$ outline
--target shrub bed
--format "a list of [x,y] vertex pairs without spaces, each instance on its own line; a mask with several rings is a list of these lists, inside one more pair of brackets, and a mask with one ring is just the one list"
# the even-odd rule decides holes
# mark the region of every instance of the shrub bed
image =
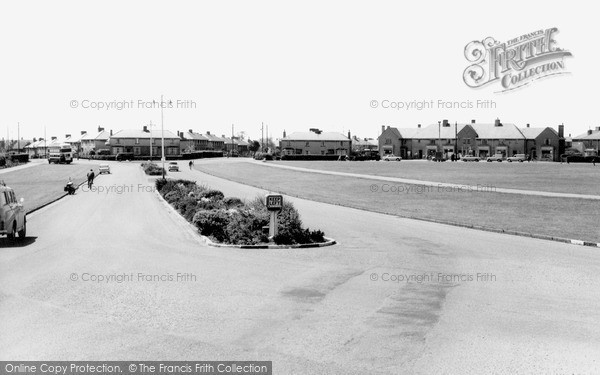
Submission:
[[142,163],[142,167],[144,171],[147,175],[158,176],[162,176],[164,171],[164,169],[156,164],[154,163]]
[[[164,199],[176,209],[179,213],[196,227],[201,234],[216,242],[227,244],[246,245],[255,245],[269,243],[268,234],[262,229],[269,224],[269,213],[262,198],[258,197],[250,202],[246,202],[234,197],[224,197],[222,192],[197,185],[194,181],[180,180],[168,180],[158,179],[156,183],[156,188]],[[278,235],[272,239],[276,244],[287,245],[325,242],[324,233],[319,230],[312,231],[307,228],[303,228],[299,213],[291,203],[284,202],[283,210],[279,213],[278,228]]]

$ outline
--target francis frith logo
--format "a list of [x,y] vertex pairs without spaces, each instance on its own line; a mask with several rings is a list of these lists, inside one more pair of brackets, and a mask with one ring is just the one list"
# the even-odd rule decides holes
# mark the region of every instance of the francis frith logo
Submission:
[[463,74],[463,79],[467,86],[474,88],[479,88],[494,82],[498,81],[501,87],[498,92],[508,91],[525,86],[538,79],[568,73],[565,69],[564,57],[572,56],[569,51],[559,48],[554,37],[558,31],[557,27],[533,31],[502,43],[491,37],[486,38],[481,41],[473,41],[466,45],[464,52],[466,59],[472,64],[466,68]]

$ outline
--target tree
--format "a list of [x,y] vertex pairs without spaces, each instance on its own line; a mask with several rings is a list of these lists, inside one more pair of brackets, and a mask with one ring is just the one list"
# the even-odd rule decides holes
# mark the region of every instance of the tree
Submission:
[[254,155],[260,148],[260,144],[259,142],[255,140],[256,141],[249,141],[249,145],[248,147],[249,151],[253,152]]

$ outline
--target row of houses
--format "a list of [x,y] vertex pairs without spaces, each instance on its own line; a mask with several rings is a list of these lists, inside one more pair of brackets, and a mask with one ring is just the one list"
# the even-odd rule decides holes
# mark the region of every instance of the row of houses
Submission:
[[564,152],[567,146],[564,136],[564,125],[558,125],[558,131],[550,127],[530,127],[528,123],[524,128],[511,123],[503,123],[497,118],[493,123],[479,123],[473,120],[469,123],[458,123],[452,124],[445,120],[423,127],[419,124],[416,128],[399,128],[387,126],[382,126],[382,131],[379,137],[379,148],[381,155],[392,154],[407,158],[414,158],[419,159],[434,156],[437,152],[441,152],[448,158],[455,153],[462,155],[475,155],[483,158],[490,155],[501,154],[506,157],[518,154],[528,154],[535,160],[542,160],[557,161]]
[[177,130],[177,135],[168,130],[163,131],[149,130],[146,125],[140,129],[119,130],[113,134],[113,130],[107,131],[100,126],[94,134],[83,130],[80,135],[75,137],[67,133],[64,138],[53,137],[49,140],[40,139],[30,143],[22,148],[33,158],[46,156],[54,147],[58,147],[62,144],[70,144],[73,150],[81,157],[86,157],[98,154],[116,155],[120,153],[131,153],[137,156],[159,156],[162,151],[162,141],[164,137],[165,156],[174,156],[199,151],[220,151],[242,155],[249,153],[249,143],[237,137],[216,136],[208,132],[204,134],[198,133],[190,129],[186,132]]

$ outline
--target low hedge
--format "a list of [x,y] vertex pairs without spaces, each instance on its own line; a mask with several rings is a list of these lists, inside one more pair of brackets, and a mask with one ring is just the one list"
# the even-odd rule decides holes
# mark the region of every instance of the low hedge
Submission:
[[[199,232],[217,242],[226,244],[249,245],[265,244],[269,242],[268,235],[262,228],[269,225],[270,214],[266,207],[262,198],[258,197],[250,202],[246,202],[234,197],[224,197],[222,192],[197,185],[194,181],[158,179],[156,183],[156,188],[166,201],[170,204],[187,220],[196,226]],[[303,228],[299,213],[291,203],[285,202],[283,208],[279,215],[278,226],[278,235],[273,238],[274,243],[286,245],[325,242],[324,233],[318,230],[314,231]]]
[[[313,161],[335,161],[339,159],[341,155],[313,155],[309,154],[307,155],[296,154],[292,155],[283,155],[281,156],[281,160],[289,160],[294,161],[292,160]],[[345,160],[345,156],[342,155],[342,156]]]

